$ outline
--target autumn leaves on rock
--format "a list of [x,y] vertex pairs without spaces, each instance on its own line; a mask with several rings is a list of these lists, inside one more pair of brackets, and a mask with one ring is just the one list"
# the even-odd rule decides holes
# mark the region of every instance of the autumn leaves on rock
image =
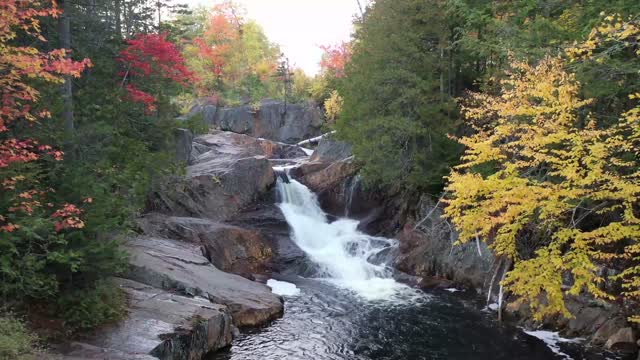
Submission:
[[568,49],[566,57],[547,56],[536,65],[513,59],[507,77],[499,82],[499,93],[472,93],[463,101],[462,112],[475,134],[457,139],[466,147],[462,162],[449,176],[446,214],[460,230],[460,243],[480,238],[488,242],[497,255],[511,259],[515,265],[503,281],[506,289],[529,303],[537,320],[556,314],[572,317],[565,305],[565,297],[586,291],[598,298],[614,300],[616,296],[603,290],[600,266],[618,269],[617,279],[623,282],[622,299],[638,299],[640,293],[640,242],[640,222],[637,200],[640,195],[640,93],[630,93],[627,108],[613,121],[601,118],[592,108],[593,99],[583,97],[580,83],[568,64],[591,62],[596,66],[613,61],[621,54],[638,58],[640,53],[637,49],[640,32],[638,20],[624,20],[618,16],[609,16],[592,32],[587,40]]

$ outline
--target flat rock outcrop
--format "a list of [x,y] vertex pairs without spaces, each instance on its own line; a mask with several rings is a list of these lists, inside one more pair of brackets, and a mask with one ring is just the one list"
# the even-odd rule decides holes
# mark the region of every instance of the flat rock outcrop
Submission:
[[283,310],[282,299],[271,292],[270,288],[262,284],[254,282],[237,275],[224,272],[214,267],[203,254],[200,246],[179,241],[145,236],[140,236],[127,241],[126,248],[130,254],[130,270],[127,277],[138,282],[162,289],[176,291],[185,295],[205,297],[213,303],[226,305],[230,310],[235,325],[240,327],[261,325],[280,316]]
[[117,282],[129,298],[130,305],[127,319],[120,323],[100,330],[99,334],[83,342],[70,343],[62,359],[113,360],[182,359],[186,360],[201,359],[206,355],[231,344],[232,336],[232,322],[230,313],[226,306],[214,304],[203,298],[191,298],[178,295],[130,280],[116,279]]
[[201,246],[207,259],[218,269],[250,278],[255,274],[261,274],[265,273],[272,259],[273,251],[269,240],[265,238],[261,231],[198,218],[165,216],[158,214],[149,214],[138,220],[139,225],[147,235],[184,241]]

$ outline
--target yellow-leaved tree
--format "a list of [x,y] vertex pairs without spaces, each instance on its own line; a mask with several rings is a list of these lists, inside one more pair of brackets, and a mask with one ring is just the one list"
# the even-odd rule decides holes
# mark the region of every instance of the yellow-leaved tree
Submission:
[[636,101],[631,109],[619,115],[615,123],[600,121],[589,109],[590,99],[582,99],[580,95],[581,85],[566,67],[567,62],[594,60],[599,64],[607,61],[607,51],[598,51],[612,45],[635,51],[640,33],[637,21],[621,21],[618,17],[608,17],[603,24],[594,30],[586,41],[567,51],[568,59],[547,56],[534,66],[525,62],[513,60],[508,76],[500,82],[498,94],[473,93],[463,101],[462,112],[475,131],[473,135],[458,139],[466,148],[461,164],[452,171],[448,179],[446,214],[460,230],[460,243],[480,238],[487,242],[497,255],[511,260],[514,266],[502,283],[506,290],[529,303],[538,321],[549,315],[571,316],[565,305],[565,298],[585,291],[598,298],[613,299],[615,294],[606,293],[600,285],[603,280],[598,271],[601,266],[614,266],[619,269],[624,291],[620,295],[627,298],[640,298],[640,107],[637,102],[640,94],[631,94],[629,101]]

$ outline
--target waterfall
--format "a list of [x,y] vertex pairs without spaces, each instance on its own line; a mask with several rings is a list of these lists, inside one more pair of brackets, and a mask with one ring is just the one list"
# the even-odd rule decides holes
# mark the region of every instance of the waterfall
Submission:
[[350,214],[350,211],[352,206],[353,198],[356,191],[360,182],[360,175],[356,175],[351,178],[349,182],[344,185],[345,210],[345,215],[347,218]]
[[390,270],[383,264],[377,264],[370,262],[380,251],[396,245],[394,240],[366,235],[358,230],[358,221],[346,218],[330,222],[318,203],[317,196],[309,189],[298,181],[290,178],[288,184],[281,175],[277,178],[277,189],[280,207],[290,227],[292,240],[308,255],[311,260],[320,266],[321,272],[318,276],[344,288],[348,289],[369,300],[393,298],[410,288],[395,281]]

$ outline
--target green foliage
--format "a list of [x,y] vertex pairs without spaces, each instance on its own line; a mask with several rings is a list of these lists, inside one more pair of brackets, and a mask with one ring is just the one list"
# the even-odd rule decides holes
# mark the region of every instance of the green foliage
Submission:
[[113,322],[118,320],[126,315],[126,296],[119,287],[108,280],[101,280],[93,289],[73,289],[65,294],[57,300],[58,316],[65,321],[65,327],[72,331],[80,331],[92,329],[102,324]]
[[[41,91],[41,101],[52,114],[52,119],[36,125],[16,128],[14,136],[24,134],[65,152],[63,161],[54,161],[49,157],[27,164],[0,169],[2,179],[20,178],[13,184],[0,184],[0,215],[19,227],[0,233],[0,304],[28,312],[32,306],[49,310],[52,316],[66,316],[68,331],[83,330],[117,318],[122,314],[123,299],[120,293],[106,285],[105,280],[122,272],[126,264],[126,254],[120,249],[120,240],[130,232],[133,220],[144,208],[147,196],[153,184],[167,174],[182,171],[181,166],[174,161],[174,130],[178,125],[174,119],[179,114],[171,100],[178,94],[179,88],[148,78],[145,85],[159,93],[156,114],[146,114],[143,105],[127,101],[118,72],[125,71],[115,58],[125,45],[109,21],[98,21],[90,14],[96,9],[73,3],[71,29],[74,47],[73,57],[90,58],[95,66],[74,82],[74,103],[75,133],[64,133],[61,119],[62,103],[59,86],[34,85]],[[73,204],[70,228],[53,214],[65,204]],[[51,41],[49,46],[56,47],[58,38],[53,22],[43,26],[43,36]],[[132,32],[139,26],[138,19],[130,23]],[[29,201],[30,209],[16,206]]]
[[182,125],[185,128],[190,129],[193,134],[197,135],[204,134],[208,133],[209,129],[209,125],[205,122],[203,113],[199,113],[194,115],[187,118]]
[[338,91],[344,99],[342,116],[337,124],[338,134],[341,138],[353,144],[354,155],[364,164],[363,170],[366,181],[384,184],[403,182],[414,187],[435,191],[442,187],[442,179],[451,163],[455,162],[460,148],[456,143],[448,139],[447,134],[456,131],[457,126],[455,104],[451,95],[453,90],[444,85],[448,77],[450,60],[442,56],[442,39],[448,31],[443,20],[443,10],[437,3],[414,0],[404,0],[396,1],[384,0],[376,2],[369,11],[366,22],[356,31],[352,58],[346,69],[346,77],[338,81]]
[[0,314],[0,359],[36,360],[34,348],[35,350],[37,338],[29,332],[24,323],[10,315]]

